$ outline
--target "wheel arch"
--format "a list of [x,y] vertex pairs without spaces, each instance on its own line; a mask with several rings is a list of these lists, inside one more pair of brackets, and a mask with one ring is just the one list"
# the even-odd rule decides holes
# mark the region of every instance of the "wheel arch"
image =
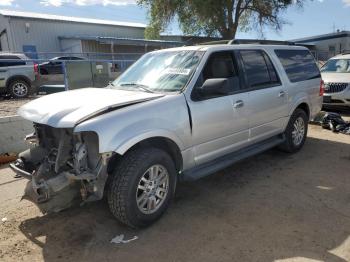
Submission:
[[9,77],[6,82],[6,87],[9,92],[9,90],[10,86],[13,81],[20,80],[25,81],[29,86],[30,88],[31,86],[31,81],[27,76],[23,75],[16,75]]
[[294,105],[291,109],[289,113],[289,116],[291,116],[297,108],[298,109],[302,109],[307,115],[310,119],[311,111],[310,112],[311,107],[310,104],[308,100],[304,98],[305,99],[299,99]]
[[153,137],[149,137],[136,142],[131,145],[127,148],[122,148],[116,151],[114,155],[110,161],[108,167],[108,173],[112,172],[126,153],[127,153],[138,148],[144,148],[151,147],[160,149],[168,153],[174,162],[176,170],[179,172],[183,169],[183,160],[180,148],[176,142],[170,138],[162,136],[155,136]]
[[297,109],[302,109],[307,115],[309,119],[310,117],[310,109],[309,105],[305,102],[300,103],[297,107],[296,107],[294,111]]

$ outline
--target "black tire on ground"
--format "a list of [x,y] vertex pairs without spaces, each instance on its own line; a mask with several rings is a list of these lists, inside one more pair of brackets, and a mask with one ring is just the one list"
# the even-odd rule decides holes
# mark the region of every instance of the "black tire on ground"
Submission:
[[[145,227],[153,223],[161,217],[168,207],[174,195],[177,181],[177,175],[174,163],[170,156],[162,150],[155,148],[140,148],[129,152],[125,155],[114,172],[108,192],[107,198],[110,209],[112,213],[118,220],[127,225],[136,228]],[[153,167],[156,165],[161,165],[168,173],[168,188],[167,193],[163,198],[158,207],[153,213],[147,214],[141,211],[137,203],[137,199],[139,191],[138,187],[142,177],[147,176],[149,168]],[[148,188],[148,186],[144,184],[144,188]],[[148,202],[146,203],[146,210],[148,206]],[[160,175],[164,173],[161,171]]]
[[29,83],[21,79],[15,79],[10,82],[8,90],[10,95],[15,98],[23,98],[27,97],[30,93],[30,85]]
[[[308,126],[309,118],[305,111],[299,108],[297,108],[293,113],[290,119],[286,129],[284,133],[286,139],[284,143],[279,146],[279,150],[280,149],[288,153],[294,153],[299,151],[303,146],[305,142],[308,130]],[[296,142],[293,138],[293,132],[295,132],[295,125],[297,125],[302,122],[301,126],[304,128],[304,132],[303,136],[300,137],[300,141],[297,141],[300,143],[296,143]],[[302,119],[302,121],[299,120]]]

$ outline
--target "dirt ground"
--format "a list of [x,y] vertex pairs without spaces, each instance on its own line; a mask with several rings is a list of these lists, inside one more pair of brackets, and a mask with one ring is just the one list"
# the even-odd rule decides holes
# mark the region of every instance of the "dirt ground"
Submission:
[[0,117],[11,116],[16,115],[17,113],[18,108],[28,102],[36,98],[37,98],[37,96],[33,96],[23,99],[14,99],[4,98],[0,97]]
[[[317,126],[310,126],[309,137],[302,151],[293,155],[282,153],[274,149],[239,163],[216,174],[198,181],[179,185],[175,200],[166,214],[155,225],[143,230],[132,230],[118,223],[109,212],[106,203],[102,201],[78,208],[74,208],[57,214],[43,216],[32,203],[20,199],[26,180],[13,178],[13,172],[7,167],[0,168],[0,219],[6,217],[8,221],[0,222],[0,261],[248,261],[329,261],[333,262],[350,261],[350,136],[332,133]],[[138,239],[127,244],[111,244],[110,239],[123,233],[127,239],[138,235]]]

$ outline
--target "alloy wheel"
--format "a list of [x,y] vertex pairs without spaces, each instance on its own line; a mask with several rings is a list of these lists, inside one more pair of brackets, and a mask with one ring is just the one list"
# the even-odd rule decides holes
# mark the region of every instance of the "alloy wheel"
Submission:
[[305,123],[302,117],[298,117],[295,121],[293,125],[292,137],[293,143],[295,146],[299,146],[302,142],[304,138],[305,134]]
[[13,94],[17,96],[18,97],[22,97],[26,96],[28,92],[28,88],[24,83],[18,82],[14,84],[12,88],[13,88]]
[[142,213],[147,214],[152,214],[156,212],[160,208],[164,202],[167,196],[169,189],[169,176],[168,172],[164,166],[157,164],[147,169],[145,173],[142,175],[137,187],[136,194],[136,199],[138,208]]

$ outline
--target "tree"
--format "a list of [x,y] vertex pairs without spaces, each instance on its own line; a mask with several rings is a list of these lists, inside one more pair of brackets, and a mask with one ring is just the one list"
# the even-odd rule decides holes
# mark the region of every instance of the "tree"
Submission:
[[181,29],[186,34],[212,36],[220,36],[225,39],[234,39],[238,29],[244,31],[248,31],[254,29],[261,31],[263,27],[269,26],[278,31],[285,22],[281,17],[282,12],[292,5],[298,5],[300,8],[305,0],[138,0],[139,5],[147,7],[149,11],[150,21],[145,34],[146,38],[159,38],[159,34],[165,29],[174,18],[177,18]]

